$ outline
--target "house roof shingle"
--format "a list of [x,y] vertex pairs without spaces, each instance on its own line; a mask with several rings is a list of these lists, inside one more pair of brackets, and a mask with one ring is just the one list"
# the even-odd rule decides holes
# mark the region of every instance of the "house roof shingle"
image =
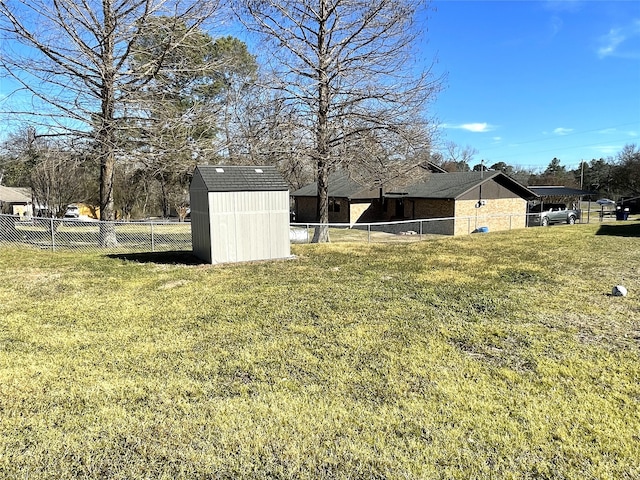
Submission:
[[[477,186],[490,181],[494,181],[517,194],[523,198],[528,199],[535,199],[538,195],[502,172],[492,171],[478,172],[467,172],[441,173],[430,175],[425,182],[409,186],[401,191],[393,191],[385,192],[385,196],[392,198],[397,197],[447,199],[455,199],[466,193]],[[379,191],[366,188],[350,179],[343,173],[337,173],[330,176],[328,197],[358,199],[375,198],[379,196]],[[299,196],[312,197],[317,196],[317,183],[313,183],[293,192],[292,196]]]
[[[379,196],[379,189],[373,189],[364,186],[352,179],[346,173],[340,172],[329,175],[329,196],[336,198],[363,199],[375,198]],[[317,182],[314,182],[295,191],[291,195],[295,197],[314,197],[318,195]]]
[[275,167],[271,166],[241,166],[209,165],[200,165],[195,167],[208,191],[217,192],[258,191],[287,191],[289,187]]
[[426,182],[410,186],[406,196],[418,198],[457,199],[474,188],[490,181],[494,181],[500,185],[512,191],[525,199],[532,199],[538,196],[529,189],[505,174],[497,171],[472,171],[470,172],[456,172],[438,175],[431,175]]
[[28,188],[8,187],[0,185],[0,202],[11,203],[29,203],[32,201],[31,196],[31,190]]

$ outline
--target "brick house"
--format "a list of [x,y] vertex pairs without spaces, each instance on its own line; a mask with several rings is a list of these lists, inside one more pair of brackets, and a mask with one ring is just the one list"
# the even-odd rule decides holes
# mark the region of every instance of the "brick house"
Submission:
[[0,185],[0,214],[16,215],[29,217],[33,215],[32,193],[30,188],[24,188],[8,187]]
[[[342,173],[333,174],[329,180],[329,222],[351,224],[441,218],[446,220],[435,222],[426,222],[428,233],[455,235],[470,233],[481,227],[486,227],[491,231],[507,230],[526,226],[527,202],[538,197],[535,193],[502,172],[492,171],[474,172],[433,173],[422,182],[391,190],[373,189],[361,185]],[[313,183],[290,194],[295,202],[296,223],[317,222],[317,184]]]

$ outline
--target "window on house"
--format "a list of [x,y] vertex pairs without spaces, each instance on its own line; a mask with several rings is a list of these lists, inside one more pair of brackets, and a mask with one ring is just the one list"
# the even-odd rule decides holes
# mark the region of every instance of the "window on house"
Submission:
[[330,198],[329,201],[329,212],[340,212],[340,200],[337,200],[333,198]]

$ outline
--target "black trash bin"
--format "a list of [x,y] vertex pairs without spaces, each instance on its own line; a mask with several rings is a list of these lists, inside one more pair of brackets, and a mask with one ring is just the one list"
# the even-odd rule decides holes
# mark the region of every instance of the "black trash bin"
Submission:
[[616,220],[627,220],[629,215],[629,214],[628,210],[624,210],[620,209],[616,211]]

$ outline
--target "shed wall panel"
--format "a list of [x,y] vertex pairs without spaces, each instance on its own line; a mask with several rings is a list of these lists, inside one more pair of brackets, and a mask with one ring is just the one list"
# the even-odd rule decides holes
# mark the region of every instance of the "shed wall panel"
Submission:
[[209,218],[208,195],[207,190],[195,189],[192,188],[190,194],[191,221],[192,243],[192,248],[195,255],[211,264],[211,240],[209,226]]
[[209,206],[211,213],[212,263],[220,263],[282,258],[290,256],[289,230],[289,197],[286,191],[273,191],[257,192],[209,192]]

